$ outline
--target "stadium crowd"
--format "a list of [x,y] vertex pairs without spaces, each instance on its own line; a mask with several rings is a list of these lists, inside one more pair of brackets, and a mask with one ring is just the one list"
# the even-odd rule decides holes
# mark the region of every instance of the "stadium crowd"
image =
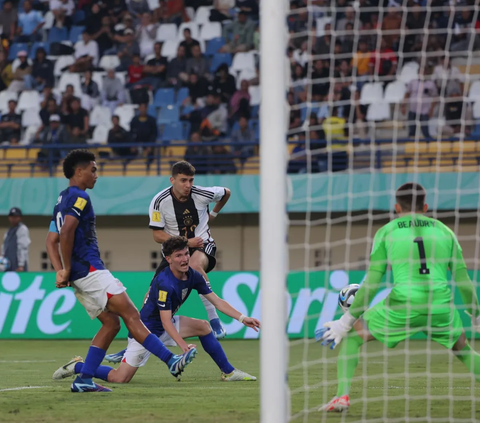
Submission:
[[[185,154],[192,163],[201,162],[206,155],[222,157],[222,172],[231,173],[256,154],[259,135],[259,0],[48,0],[2,0],[0,14],[1,38],[0,61],[0,141],[11,145],[34,144],[115,144],[111,154],[126,159],[142,157],[152,161],[153,147],[135,147],[135,143],[148,143],[187,140],[191,143]],[[451,137],[462,131],[468,135],[478,130],[472,122],[472,105],[465,96],[465,76],[451,61],[480,48],[480,14],[475,1],[433,0],[291,0],[287,25],[290,35],[287,53],[291,82],[287,97],[290,107],[289,140],[297,141],[289,168],[290,172],[305,172],[305,139],[310,138],[320,149],[333,139],[355,138],[366,139],[370,136],[368,121],[407,120],[408,136],[429,139],[438,135]],[[325,170],[326,154],[311,170]],[[384,103],[402,105],[393,109],[382,107],[376,96],[380,96]],[[432,118],[442,122],[433,130],[429,122]],[[40,151],[38,161],[43,162],[48,151]],[[64,152],[58,150],[55,160],[60,160]],[[345,154],[338,155],[346,164]]]

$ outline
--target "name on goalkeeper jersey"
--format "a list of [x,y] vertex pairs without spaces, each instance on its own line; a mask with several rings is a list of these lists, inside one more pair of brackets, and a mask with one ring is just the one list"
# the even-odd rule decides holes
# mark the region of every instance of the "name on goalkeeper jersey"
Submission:
[[432,221],[422,220],[411,220],[409,221],[399,221],[398,224],[399,229],[415,227],[434,227],[436,222]]

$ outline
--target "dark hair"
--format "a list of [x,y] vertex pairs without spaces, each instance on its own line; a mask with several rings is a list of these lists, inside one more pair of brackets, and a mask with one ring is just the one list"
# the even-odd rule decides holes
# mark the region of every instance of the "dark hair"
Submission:
[[396,194],[396,201],[401,207],[404,212],[414,211],[414,212],[418,211],[423,212],[423,208],[425,204],[426,192],[424,188],[421,184],[409,182],[402,185],[397,189]]
[[186,161],[179,161],[172,166],[172,177],[174,177],[178,175],[178,174],[182,174],[188,176],[194,176],[196,171],[193,165]]
[[180,251],[184,249],[188,246],[188,239],[182,236],[173,236],[170,238],[162,244],[162,247],[163,253],[165,257],[170,256],[176,251]]
[[74,176],[76,168],[80,166],[87,166],[91,162],[96,160],[95,155],[87,150],[81,149],[77,149],[69,152],[65,158],[63,164],[63,169],[65,177],[68,179],[72,178]]

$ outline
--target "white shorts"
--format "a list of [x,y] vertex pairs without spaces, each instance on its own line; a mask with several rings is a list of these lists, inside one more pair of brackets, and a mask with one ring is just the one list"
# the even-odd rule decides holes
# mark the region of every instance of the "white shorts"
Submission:
[[91,319],[95,319],[100,314],[106,310],[108,299],[115,295],[121,294],[126,291],[126,289],[121,282],[117,279],[107,270],[97,270],[90,273],[85,277],[77,280],[72,283],[75,294],[78,300],[84,307]]
[[[151,354],[147,349],[133,338],[128,338],[128,344],[127,349],[123,357],[122,361],[128,364],[133,367],[141,367],[145,365],[149,358]],[[159,338],[165,346],[173,347],[177,345],[175,341],[170,337],[166,331],[159,337]],[[180,316],[175,316],[172,318],[172,322],[177,332],[180,332]]]

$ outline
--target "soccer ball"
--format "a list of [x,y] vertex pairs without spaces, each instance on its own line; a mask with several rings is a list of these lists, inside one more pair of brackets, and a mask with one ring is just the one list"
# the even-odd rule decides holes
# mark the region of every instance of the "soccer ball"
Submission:
[[8,270],[10,266],[10,262],[9,259],[3,256],[0,256],[0,272],[4,272]]
[[350,307],[353,302],[356,293],[360,287],[360,285],[358,284],[350,284],[343,288],[340,292],[338,298],[338,303],[340,307],[344,313],[348,311]]

